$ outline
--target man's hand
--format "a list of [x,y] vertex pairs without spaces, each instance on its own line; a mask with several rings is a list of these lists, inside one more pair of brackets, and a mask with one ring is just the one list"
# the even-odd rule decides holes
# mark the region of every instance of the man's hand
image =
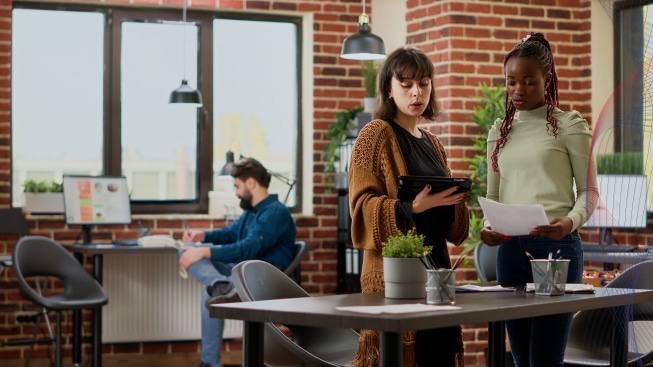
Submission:
[[511,236],[505,236],[500,233],[492,231],[491,227],[486,227],[481,230],[480,235],[482,242],[489,246],[496,246],[501,244],[511,239]]
[[572,220],[568,217],[558,217],[553,219],[549,225],[537,227],[528,235],[540,236],[549,238],[555,240],[559,240],[565,237],[571,232],[573,228],[573,224]]
[[431,186],[427,185],[415,198],[412,204],[412,213],[420,213],[435,207],[453,205],[460,203],[466,198],[466,192],[454,193],[457,189],[457,187],[453,187],[434,194],[430,195]]
[[181,249],[184,253],[179,260],[180,265],[185,269],[188,269],[189,266],[200,260],[204,258],[210,258],[210,247],[182,247]]
[[182,242],[187,243],[203,242],[205,238],[205,235],[203,231],[191,230],[185,230],[182,236]]

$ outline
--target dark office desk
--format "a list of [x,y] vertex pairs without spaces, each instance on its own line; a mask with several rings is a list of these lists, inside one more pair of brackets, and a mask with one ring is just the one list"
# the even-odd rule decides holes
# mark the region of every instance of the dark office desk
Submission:
[[[270,322],[291,325],[381,330],[381,367],[402,366],[403,360],[401,331],[439,328],[472,323],[490,323],[489,343],[490,351],[490,367],[501,367],[505,353],[503,323],[507,320],[603,308],[615,308],[615,315],[626,316],[627,305],[653,301],[653,290],[640,290],[609,288],[598,288],[595,294],[567,294],[563,296],[537,296],[533,293],[515,292],[457,294],[455,303],[463,310],[418,313],[370,315],[336,311],[335,306],[368,306],[425,302],[422,300],[407,300],[385,299],[383,293],[354,294],[286,299],[212,305],[212,317],[244,320],[244,367],[263,367],[263,322]],[[628,335],[624,331],[628,328],[615,327],[611,354],[612,366],[627,366]]]
[[[109,253],[113,254],[124,253],[176,253],[178,249],[171,247],[150,247],[146,248],[138,246],[124,246],[109,244],[63,244],[64,247],[75,254],[76,258],[81,262],[84,254],[92,256],[92,274],[97,281],[102,285],[102,276],[103,254]],[[92,367],[101,367],[102,363],[101,359],[102,329],[102,309],[98,308],[92,311]],[[77,310],[73,312],[73,365],[81,365],[81,332],[82,324],[81,311]]]

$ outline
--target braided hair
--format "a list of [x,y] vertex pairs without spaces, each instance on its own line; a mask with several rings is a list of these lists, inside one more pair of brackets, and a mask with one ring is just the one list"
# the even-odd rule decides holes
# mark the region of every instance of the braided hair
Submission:
[[[547,132],[550,132],[557,139],[558,127],[557,121],[553,114],[554,109],[559,106],[559,98],[557,86],[558,82],[554,59],[549,42],[542,33],[537,33],[531,32],[508,53],[504,57],[504,70],[508,60],[513,57],[535,58],[540,64],[544,75],[551,75],[551,80],[545,88],[545,100],[547,104]],[[500,149],[504,147],[506,143],[508,135],[511,129],[516,108],[506,91],[505,98],[505,115],[500,127],[500,136],[497,141],[495,148],[492,154],[492,170],[498,173],[498,156]]]

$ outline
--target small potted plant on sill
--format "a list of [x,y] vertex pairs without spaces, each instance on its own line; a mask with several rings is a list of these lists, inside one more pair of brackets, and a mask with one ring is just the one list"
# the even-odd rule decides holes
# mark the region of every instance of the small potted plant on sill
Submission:
[[427,275],[425,267],[419,258],[426,253],[431,253],[432,247],[428,246],[424,246],[424,235],[416,235],[415,228],[410,229],[404,234],[397,227],[397,234],[388,238],[387,242],[382,244],[383,248],[382,251],[384,270],[385,294],[386,298],[425,298],[425,284],[427,280]]
[[25,199],[24,211],[29,213],[38,214],[56,214],[63,213],[64,211],[63,189],[61,184],[55,182],[28,180],[23,183]]

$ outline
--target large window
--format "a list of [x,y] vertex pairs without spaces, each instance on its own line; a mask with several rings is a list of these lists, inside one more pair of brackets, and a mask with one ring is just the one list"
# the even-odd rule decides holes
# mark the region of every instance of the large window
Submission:
[[[14,4],[12,39],[12,128],[13,173],[12,198],[14,206],[22,205],[22,182],[30,178],[60,180],[63,173],[125,175],[129,183],[133,212],[207,212],[209,190],[232,190],[231,177],[219,175],[228,149],[237,155],[257,158],[269,169],[292,179],[299,178],[301,164],[300,53],[299,45],[300,17],[209,12],[189,12],[187,23],[181,22],[181,11],[145,10],[74,5]],[[178,87],[182,79],[201,91],[205,103],[201,108],[167,103],[171,91]],[[301,207],[301,188],[298,184],[290,193],[287,205],[296,211]],[[270,190],[284,199],[289,187],[274,178]]]
[[103,134],[103,69],[104,57],[103,44],[105,17],[103,13],[17,9],[13,11],[12,26],[12,198],[13,206],[23,206],[22,183],[29,179],[61,182],[62,173],[76,173],[97,174],[102,173]]
[[615,76],[616,82],[615,97],[614,152],[643,152],[645,174],[648,175],[648,196],[647,207],[649,212],[653,212],[653,0],[647,5],[640,2],[633,4],[633,2],[615,2],[614,14],[616,51],[615,56]]

